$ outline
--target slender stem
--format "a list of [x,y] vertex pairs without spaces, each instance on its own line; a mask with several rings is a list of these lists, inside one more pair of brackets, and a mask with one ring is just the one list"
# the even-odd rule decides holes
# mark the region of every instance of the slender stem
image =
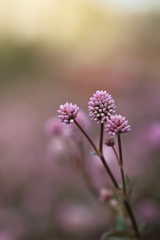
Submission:
[[119,165],[120,165],[120,161],[117,153],[113,145],[112,148],[116,157],[117,160]]
[[111,171],[110,172],[110,168],[109,168],[107,163],[106,162],[104,157],[102,156],[100,156],[101,161],[102,161],[104,166],[112,181],[118,193],[118,194],[122,200],[127,210],[129,216],[132,222],[133,228],[136,234],[138,240],[140,240],[140,236],[136,221],[133,213],[129,203],[128,200],[127,200],[125,195],[122,195],[121,191]]
[[[131,208],[129,203],[127,199],[126,198],[125,194],[123,195],[122,196],[121,190],[118,185],[118,184],[113,175],[101,151],[99,151],[95,145],[87,134],[83,129],[78,123],[75,119],[74,121],[75,123],[88,140],[94,149],[97,154],[100,158],[104,166],[112,181],[118,193],[124,204],[126,208],[130,218],[132,222],[133,227],[136,234],[138,240],[140,240],[140,236],[137,225],[136,221]],[[120,137],[118,134],[118,143],[119,147],[120,159],[121,163],[123,163],[122,155],[122,151]]]
[[104,166],[112,181],[115,187],[119,192],[120,190],[120,189],[117,182],[114,177],[106,161],[105,160],[104,156],[102,156],[104,155],[100,156],[100,158]]
[[123,168],[124,167],[120,166],[120,170],[122,179],[123,189],[124,194],[126,194],[126,189],[125,180]]
[[101,123],[100,128],[100,137],[99,144],[99,148],[102,154],[103,150],[103,139],[104,127],[104,123]]
[[92,146],[96,153],[97,153],[97,149],[95,145],[88,135],[87,134],[79,124],[74,118],[74,121],[77,126],[85,136],[88,140]]
[[126,193],[125,179],[124,174],[123,167],[117,153],[113,145],[112,148],[114,152],[119,165],[122,179],[123,185],[123,191],[125,195]]
[[138,228],[137,223],[136,221],[133,213],[129,203],[127,200],[123,200],[125,206],[127,210],[129,215],[132,222],[133,227],[136,234],[138,240],[140,240],[141,236],[140,238],[140,235]]
[[129,215],[132,222],[133,228],[136,234],[138,240],[139,238],[140,240],[140,236],[137,224],[133,213],[129,203],[127,199],[126,198],[126,191],[125,180],[123,168],[123,159],[122,152],[121,139],[120,134],[117,134],[118,140],[119,155],[120,159],[119,158],[120,163],[120,167],[122,179],[123,185],[124,198],[123,201]]
[[[120,191],[120,189],[117,182],[114,177],[106,161],[105,160],[105,159],[101,151],[98,150],[95,145],[87,134],[83,129],[78,123],[75,119],[74,121],[77,126],[82,132],[88,140],[94,149],[97,154],[100,158],[104,166],[112,181],[116,189]],[[102,127],[101,129],[103,130]],[[103,141],[102,142],[103,144]]]
[[122,150],[121,141],[120,134],[117,134],[118,140],[119,154],[121,164],[123,164]]
[[122,178],[123,190],[124,194],[126,194],[126,190],[125,179],[123,167],[123,159],[122,152],[121,139],[120,134],[117,134],[118,140],[119,155],[120,167],[121,174]]

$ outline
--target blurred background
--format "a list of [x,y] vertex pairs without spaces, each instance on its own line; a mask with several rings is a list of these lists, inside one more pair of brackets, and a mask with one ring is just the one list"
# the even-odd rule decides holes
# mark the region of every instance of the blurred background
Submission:
[[[68,149],[62,136],[47,136],[45,129],[45,124],[48,118],[56,116],[59,106],[67,101],[79,105],[82,110],[87,112],[87,104],[89,99],[96,90],[105,90],[110,93],[115,100],[118,114],[124,115],[131,125],[132,131],[122,137],[124,155],[125,171],[129,173],[134,183],[132,195],[132,203],[139,223],[147,224],[149,230],[144,239],[160,239],[160,179],[159,175],[160,163],[160,33],[160,2],[155,0],[11,0],[0,0],[0,7],[0,160],[0,240],[32,240],[78,240],[99,239],[103,232],[112,229],[115,222],[113,214],[109,211],[98,201],[97,196],[100,190],[105,187],[111,189],[112,185],[106,176],[102,176],[103,172],[97,158],[89,155],[92,150],[84,138],[85,156],[89,171],[90,183],[96,192],[96,197],[89,189],[73,164],[69,161],[64,160],[64,149]],[[119,172],[111,154],[106,151],[106,156],[118,179]],[[96,140],[98,136],[98,129],[93,121],[89,134]],[[78,146],[72,141],[70,152]]]

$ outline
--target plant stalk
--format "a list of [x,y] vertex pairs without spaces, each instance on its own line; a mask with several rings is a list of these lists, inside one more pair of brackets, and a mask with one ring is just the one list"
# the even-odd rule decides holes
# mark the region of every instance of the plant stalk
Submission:
[[[103,141],[103,136],[101,132],[102,137],[100,139],[100,144],[101,150],[98,149],[97,148],[93,142],[87,134],[75,119],[74,121],[77,126],[85,136],[92,146],[96,153],[100,158],[107,172],[111,179],[114,186],[118,193],[118,194],[122,200],[127,210],[129,216],[132,222],[133,228],[135,232],[137,239],[140,240],[140,236],[137,224],[131,208],[129,203],[127,199],[126,198],[126,194],[122,194],[121,190],[118,185],[118,184],[111,171],[103,155],[102,150],[101,152],[102,148],[101,145]],[[121,143],[120,135],[118,135],[118,144],[119,148],[120,162],[122,165],[123,166],[122,150]],[[125,186],[124,177],[124,172],[122,175],[122,177],[124,186]],[[101,131],[103,130],[101,125]],[[122,167],[122,173],[123,171],[123,169]],[[124,192],[124,189],[123,190]]]
[[123,167],[123,159],[122,152],[121,139],[120,134],[117,134],[118,140],[119,155],[119,157],[120,165],[119,163],[121,173],[122,181],[124,195],[126,195],[126,190],[125,179]]

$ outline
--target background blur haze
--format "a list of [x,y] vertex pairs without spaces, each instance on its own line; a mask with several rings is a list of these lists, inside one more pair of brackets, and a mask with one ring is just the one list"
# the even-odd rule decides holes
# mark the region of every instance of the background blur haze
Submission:
[[[111,94],[115,100],[117,107],[117,113],[124,115],[131,125],[132,131],[123,136],[124,147],[124,159],[126,170],[135,181],[132,197],[133,206],[139,214],[138,218],[155,230],[153,234],[151,230],[144,239],[160,239],[160,193],[159,174],[160,162],[159,158],[160,148],[160,4],[158,0],[61,0],[0,0],[0,7],[0,158],[0,240],[22,239],[27,240],[78,240],[99,239],[103,231],[112,228],[113,220],[111,214],[105,212],[103,208],[90,193],[80,176],[69,164],[57,164],[55,155],[48,159],[48,146],[51,140],[45,133],[44,126],[47,119],[53,116],[57,116],[57,109],[67,101],[78,105],[87,113],[87,104],[89,99],[96,90],[105,90]],[[96,126],[93,122],[93,127],[91,135],[96,138]],[[89,156],[91,148],[85,152]]]

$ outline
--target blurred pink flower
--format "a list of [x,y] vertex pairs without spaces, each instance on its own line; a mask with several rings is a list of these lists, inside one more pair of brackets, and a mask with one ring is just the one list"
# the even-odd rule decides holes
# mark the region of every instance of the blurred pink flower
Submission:
[[48,119],[45,124],[45,131],[47,134],[47,135],[51,136],[51,138],[47,146],[47,154],[49,159],[53,159],[53,158],[57,160],[66,158],[67,154],[72,152],[72,140],[71,135],[73,134],[72,127],[71,129],[70,125],[62,124],[57,118],[53,117],[49,119]]
[[144,223],[152,224],[156,223],[159,218],[160,210],[160,208],[157,203],[152,200],[148,199],[146,200],[144,200],[139,203],[136,208],[138,217],[139,217],[141,221],[146,222]]
[[60,121],[58,121],[57,117],[53,117],[49,119],[48,119],[45,124],[45,131],[47,135],[52,136],[56,136],[54,137],[58,136],[63,135],[68,135],[68,134],[70,130],[69,126],[63,124],[63,126]]
[[[90,125],[90,120],[88,116],[84,111],[80,110],[78,114],[76,119],[77,121],[83,129],[87,132],[88,132],[91,124]],[[74,140],[82,140],[80,139],[84,138],[84,136],[80,130],[75,124],[71,124],[70,126],[69,124],[69,128],[70,132],[69,130],[68,133],[70,136],[71,138],[72,136]]]
[[8,232],[4,230],[0,230],[0,240],[14,240],[13,236]]
[[[83,204],[79,204],[71,201],[67,201],[65,202],[64,202],[58,206],[56,211],[55,214],[56,221],[63,230],[63,231],[77,235],[77,234],[82,236],[85,234],[86,236],[89,232],[93,232],[100,227],[104,225],[104,217],[102,213],[100,219],[98,219],[97,212],[95,213],[92,208],[88,206]],[[105,223],[106,225],[106,220]]]
[[148,142],[152,145],[150,146],[159,147],[160,147],[160,122],[156,122],[152,124],[148,130],[147,137]]

